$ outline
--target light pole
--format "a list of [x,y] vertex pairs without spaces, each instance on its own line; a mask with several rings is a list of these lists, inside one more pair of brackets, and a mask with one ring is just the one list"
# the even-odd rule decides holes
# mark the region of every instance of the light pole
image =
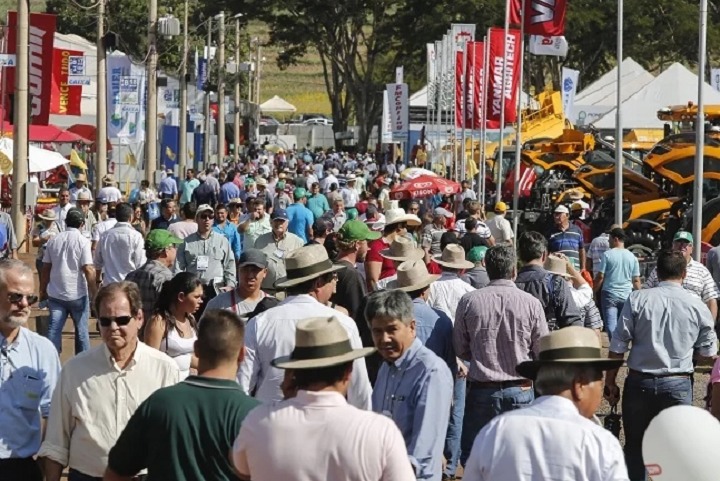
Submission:
[[622,142],[623,138],[622,117],[621,107],[622,99],[622,84],[623,40],[623,0],[618,0],[617,37],[617,82],[616,113],[615,166],[616,170],[615,175],[615,223],[619,225],[623,225],[623,182],[622,178],[623,168]]
[[204,87],[204,104],[205,128],[204,155],[203,160],[206,167],[210,162],[210,147],[211,125],[210,98],[210,94],[207,88],[207,83],[209,83],[211,69],[210,66],[212,39],[212,18],[208,18],[207,25],[208,30],[207,34],[206,57],[206,84]]
[[240,74],[240,20],[244,15],[240,13],[234,16],[235,20],[235,65],[236,63],[234,90],[234,104],[235,104],[233,124],[234,132],[234,151],[233,156],[235,163],[239,162],[239,150],[240,128],[240,111],[239,107],[240,103]]
[[14,111],[13,144],[14,142],[12,196],[12,221],[20,244],[25,239],[26,229],[25,200],[25,186],[28,180],[28,148],[29,90],[29,0],[17,0],[16,57]]
[[157,168],[157,102],[156,98],[157,94],[157,48],[156,44],[157,30],[157,0],[149,0],[148,38],[150,51],[146,65],[147,98],[146,115],[146,135],[145,158],[145,178],[151,185],[154,184],[154,175]]
[[105,0],[98,1],[97,20],[97,38],[96,42],[97,58],[96,62],[97,78],[96,111],[97,111],[96,126],[95,157],[95,177],[96,193],[102,188],[102,179],[107,173],[107,147],[106,143],[107,135],[107,110],[106,69],[106,54],[104,36]]
[[697,115],[695,123],[696,137],[695,172],[695,178],[693,200],[693,214],[692,231],[694,242],[693,256],[696,261],[700,261],[702,256],[702,229],[703,223],[702,219],[704,196],[703,188],[704,166],[705,124],[703,88],[704,90],[707,25],[707,0],[701,0],[699,12],[699,47],[698,70],[698,96]]
[[256,112],[255,119],[256,117],[255,128],[255,139],[259,144],[259,129],[261,117],[260,105],[261,73],[262,64],[261,51],[261,44],[260,40],[256,36],[256,86],[255,90],[256,102]]
[[185,0],[184,5],[183,34],[183,55],[181,65],[180,92],[179,147],[179,170],[178,174],[179,178],[184,179],[187,166],[187,105],[188,101],[187,92],[187,71],[188,49],[188,11],[189,9],[188,0]]
[[225,20],[224,11],[214,17],[219,22],[218,29],[218,55],[217,59],[218,69],[218,118],[217,122],[218,138],[217,148],[218,154],[218,162],[222,163],[224,158],[225,148],[225,82]]

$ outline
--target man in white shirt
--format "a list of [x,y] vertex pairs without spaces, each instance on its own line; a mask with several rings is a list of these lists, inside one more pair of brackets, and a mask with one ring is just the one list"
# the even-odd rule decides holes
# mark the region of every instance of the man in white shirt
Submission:
[[143,237],[130,223],[133,213],[132,207],[126,203],[121,203],[116,206],[116,214],[117,224],[101,236],[94,257],[95,269],[103,272],[102,284],[103,286],[124,280],[127,274],[143,266],[146,262],[146,257]]
[[[326,305],[335,290],[337,279],[335,272],[345,267],[332,264],[324,247],[320,245],[309,245],[295,250],[285,257],[287,276],[274,284],[278,290],[287,290],[288,297],[276,307],[270,309],[251,319],[247,324],[246,337],[246,357],[240,367],[237,379],[246,393],[255,392],[255,397],[264,403],[282,400],[281,385],[284,373],[272,365],[273,359],[292,351],[295,345],[296,325],[310,313],[315,316],[336,317],[347,331],[353,348],[361,348],[362,344],[355,321]],[[354,363],[348,394],[348,403],[361,409],[370,409],[371,388],[364,360],[358,359]]]
[[98,197],[95,202],[99,214],[98,221],[91,231],[91,245],[93,253],[95,253],[99,241],[102,234],[112,228],[117,224],[117,220],[115,217],[115,209],[110,210],[108,204],[106,197]]
[[143,322],[142,303],[138,286],[130,282],[120,282],[107,285],[98,292],[95,303],[103,343],[67,362],[62,370],[60,379],[54,392],[44,441],[38,454],[38,458],[44,458],[46,481],[60,481],[65,466],[70,468],[69,480],[103,477],[108,462],[108,455],[132,415],[142,402],[158,389],[176,384],[179,380],[179,371],[175,362],[165,354],[138,341],[138,333]]
[[120,202],[122,199],[122,194],[120,190],[116,187],[116,182],[112,174],[108,174],[102,178],[102,182],[103,186],[98,193],[98,197],[102,197],[106,198],[109,203],[114,204]]
[[90,241],[82,235],[81,229],[85,221],[85,215],[79,208],[73,208],[68,211],[66,218],[66,230],[58,234],[47,242],[43,256],[43,267],[40,277],[40,299],[47,298],[50,315],[48,336],[55,346],[58,352],[61,352],[62,340],[62,330],[69,314],[73,320],[75,327],[75,354],[88,350],[90,346],[88,325],[90,314],[90,304],[96,291],[96,274],[93,264]]
[[68,211],[75,206],[70,202],[71,195],[70,192],[67,188],[61,188],[58,194],[58,205],[52,209],[55,212],[58,226],[61,231],[65,229],[65,221]]
[[480,432],[476,438],[464,471],[463,481],[481,481],[488,480],[521,481],[540,479],[572,479],[576,481],[628,481],[627,469],[619,441],[593,419],[602,399],[603,389],[603,371],[621,367],[622,359],[609,360],[602,357],[600,340],[594,331],[583,327],[570,326],[541,337],[539,359],[520,363],[516,368],[519,375],[534,380],[536,390],[542,395],[527,407],[505,413],[492,419]]
[[509,221],[505,217],[507,210],[507,205],[503,202],[498,202],[494,207],[495,216],[492,218],[484,222],[491,234],[497,244],[502,244],[504,243],[513,244],[513,240],[514,236],[512,227]]
[[346,401],[353,370],[353,361],[374,353],[374,348],[353,349],[347,331],[335,317],[304,319],[298,323],[293,354],[272,360],[274,366],[287,371],[283,388],[287,399],[274,405],[265,404],[254,409],[244,420],[234,446],[232,456],[235,467],[242,478],[257,481],[272,481],[286,479],[314,479],[318,477],[319,465],[325,479],[336,481],[365,480],[406,481],[415,480],[400,431],[388,417],[354,407]]

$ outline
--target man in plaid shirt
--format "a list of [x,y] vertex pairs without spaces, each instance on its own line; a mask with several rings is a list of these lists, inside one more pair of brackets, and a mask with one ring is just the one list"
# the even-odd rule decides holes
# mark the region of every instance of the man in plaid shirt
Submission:
[[173,276],[171,268],[174,264],[178,245],[185,242],[164,229],[154,229],[149,232],[145,240],[145,249],[148,260],[143,266],[129,273],[125,279],[138,285],[142,297],[144,320],[148,320],[152,314],[156,300],[164,282],[170,280]]

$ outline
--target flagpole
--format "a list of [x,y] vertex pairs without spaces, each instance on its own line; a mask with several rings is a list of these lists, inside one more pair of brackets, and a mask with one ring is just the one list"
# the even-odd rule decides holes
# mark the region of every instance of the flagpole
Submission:
[[521,153],[522,105],[522,91],[524,71],[524,36],[525,32],[524,23],[526,11],[526,0],[521,0],[520,31],[520,49],[519,70],[518,95],[515,146],[514,181],[513,196],[513,227],[514,239],[518,239],[519,215],[519,205]]
[[467,177],[466,168],[466,122],[467,110],[466,106],[467,84],[467,42],[465,42],[463,46],[463,62],[461,78],[461,156],[461,161],[462,171],[458,178],[459,180],[463,180]]
[[[442,105],[441,107],[442,89],[443,85],[442,78],[442,63],[444,59],[444,53],[442,47],[442,42],[436,41],[436,69],[435,73],[436,85],[436,89],[434,101],[436,105],[435,116],[436,116],[434,124],[435,130],[435,143],[433,144],[435,161],[437,163],[440,159],[441,154],[440,145],[440,133],[441,129],[440,122]],[[430,168],[432,171],[433,156],[430,156]]]
[[509,32],[510,0],[506,1],[506,8],[504,26],[503,44],[502,79],[501,91],[500,129],[498,156],[495,162],[496,172],[496,203],[502,201],[502,187],[503,155],[503,151],[505,120],[505,90],[507,79],[507,58],[508,54],[507,47],[507,37]]
[[617,37],[617,76],[616,121],[615,160],[615,223],[619,225],[623,224],[623,183],[622,176],[623,168],[622,141],[623,137],[621,103],[622,101],[622,81],[623,41],[623,0],[618,0]]
[[702,256],[701,244],[702,240],[703,187],[704,167],[704,141],[705,131],[704,100],[703,95],[705,72],[706,39],[707,29],[707,0],[701,0],[699,14],[699,47],[698,70],[698,94],[697,115],[695,124],[696,130],[695,180],[694,184],[692,232],[694,241],[693,257],[696,261],[700,261]]
[[486,185],[487,169],[486,160],[487,154],[486,150],[487,130],[487,112],[488,90],[488,78],[489,46],[489,35],[484,38],[483,68],[481,106],[480,144],[481,168],[481,177],[480,181],[482,198],[481,201],[484,206],[487,198]]

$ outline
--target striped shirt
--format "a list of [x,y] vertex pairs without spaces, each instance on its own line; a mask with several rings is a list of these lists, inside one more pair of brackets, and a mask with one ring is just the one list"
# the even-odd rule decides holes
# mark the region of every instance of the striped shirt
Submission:
[[457,306],[453,337],[456,354],[460,359],[470,362],[469,379],[482,382],[495,382],[521,379],[515,369],[518,364],[529,359],[533,352],[536,358],[539,351],[539,339],[549,333],[542,304],[533,296],[517,288],[511,280],[494,280],[487,286],[464,295]]
[[609,234],[604,233],[592,240],[588,249],[588,255],[592,262],[593,277],[596,276],[599,270],[602,258],[605,252],[610,249],[609,242]]
[[[691,259],[687,266],[686,276],[682,284],[683,288],[695,294],[706,303],[710,300],[720,298],[720,293],[712,276],[706,267],[700,263]],[[643,285],[643,289],[656,287],[660,284],[657,274],[657,269],[654,269]]]
[[558,252],[566,255],[573,263],[576,269],[580,270],[580,251],[584,249],[583,233],[577,226],[570,224],[566,230],[561,230],[555,226],[548,236],[548,249],[550,253],[554,253]]

